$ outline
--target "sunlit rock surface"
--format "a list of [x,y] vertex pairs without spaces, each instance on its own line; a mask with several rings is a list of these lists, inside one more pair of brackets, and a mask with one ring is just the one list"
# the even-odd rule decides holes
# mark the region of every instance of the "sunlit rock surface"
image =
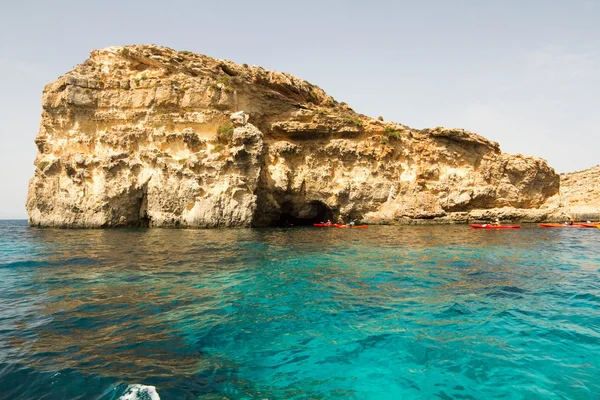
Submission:
[[560,193],[563,207],[574,219],[583,221],[588,220],[592,220],[596,221],[600,220],[600,164],[598,166],[584,170],[560,175],[561,183]]
[[237,227],[308,224],[326,219],[386,224],[393,223],[461,222],[494,218],[540,221],[555,218],[562,212],[559,191],[559,176],[540,158],[502,153],[498,144],[466,130],[438,128],[419,130],[357,114],[348,105],[336,101],[319,88],[292,75],[156,46],[125,46],[92,51],[89,59],[44,88],[42,121],[36,141],[39,151],[35,161],[36,173],[30,182],[27,208],[31,225],[65,227],[157,226],[202,227]]

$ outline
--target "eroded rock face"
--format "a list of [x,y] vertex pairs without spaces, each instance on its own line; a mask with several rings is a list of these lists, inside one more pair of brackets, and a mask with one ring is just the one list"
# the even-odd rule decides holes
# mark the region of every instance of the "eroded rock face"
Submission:
[[567,211],[572,218],[576,220],[592,220],[596,221],[600,220],[600,164],[598,166],[584,170],[560,175],[561,183],[560,195],[562,208]]
[[40,226],[81,227],[134,226],[237,227],[311,223],[325,219],[341,221],[356,219],[374,223],[404,223],[416,221],[461,222],[472,219],[501,217],[534,221],[546,219],[558,210],[552,201],[559,192],[559,176],[542,159],[501,153],[498,144],[465,130],[439,128],[420,130],[359,115],[343,103],[339,103],[316,86],[285,73],[279,73],[190,53],[153,46],[130,46],[91,51],[91,58],[44,88],[42,122],[36,141],[39,151],[27,202],[30,224]]

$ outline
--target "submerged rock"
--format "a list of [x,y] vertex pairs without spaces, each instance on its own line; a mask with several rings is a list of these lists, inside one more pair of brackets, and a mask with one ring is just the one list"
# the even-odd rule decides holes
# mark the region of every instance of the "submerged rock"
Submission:
[[42,121],[36,141],[39,151],[35,162],[37,169],[29,187],[27,203],[30,224],[38,226],[77,227],[144,226],[213,227],[240,227],[312,223],[321,220],[346,221],[354,218],[373,223],[464,222],[470,219],[501,216],[536,221],[555,215],[560,205],[552,202],[559,194],[559,176],[542,159],[502,153],[498,144],[466,130],[439,128],[419,130],[355,113],[347,104],[339,103],[316,86],[291,75],[156,46],[124,46],[92,51],[89,59],[44,88]]

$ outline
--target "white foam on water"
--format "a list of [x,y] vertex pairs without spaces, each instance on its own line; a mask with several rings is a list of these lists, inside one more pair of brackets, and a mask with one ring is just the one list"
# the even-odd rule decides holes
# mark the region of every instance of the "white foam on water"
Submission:
[[136,384],[132,385],[129,385],[126,392],[118,400],[161,400],[154,386],[151,386]]

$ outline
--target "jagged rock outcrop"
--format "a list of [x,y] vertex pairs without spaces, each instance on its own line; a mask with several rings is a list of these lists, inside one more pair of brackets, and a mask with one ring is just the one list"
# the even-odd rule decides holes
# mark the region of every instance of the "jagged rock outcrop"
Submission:
[[326,219],[342,221],[357,219],[373,223],[407,223],[415,221],[460,222],[474,219],[503,218],[537,221],[547,219],[558,210],[552,201],[559,193],[559,176],[542,159],[502,153],[498,144],[466,130],[438,128],[419,130],[357,114],[345,104],[337,102],[318,87],[291,75],[155,46],[125,46],[92,51],[90,59],[45,87],[35,175],[30,183],[27,208],[31,225],[69,227],[148,226],[223,227],[308,223]]

